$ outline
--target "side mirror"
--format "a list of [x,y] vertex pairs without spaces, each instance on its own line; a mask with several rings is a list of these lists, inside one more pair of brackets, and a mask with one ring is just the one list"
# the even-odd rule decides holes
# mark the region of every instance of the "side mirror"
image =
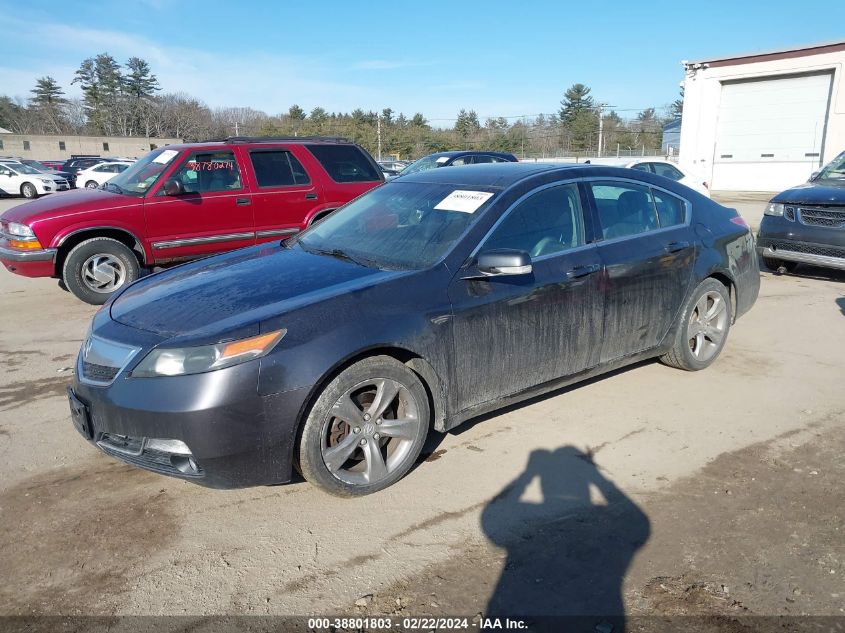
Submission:
[[814,181],[819,175],[821,171],[820,169],[813,172],[812,173],[809,178],[809,181]]
[[528,253],[524,251],[509,249],[497,249],[480,253],[478,257],[477,265],[479,272],[486,276],[517,275],[525,275],[532,273],[532,266],[531,259]]
[[169,179],[164,182],[163,189],[166,196],[178,196],[183,194],[186,192],[183,184],[181,181],[174,179]]

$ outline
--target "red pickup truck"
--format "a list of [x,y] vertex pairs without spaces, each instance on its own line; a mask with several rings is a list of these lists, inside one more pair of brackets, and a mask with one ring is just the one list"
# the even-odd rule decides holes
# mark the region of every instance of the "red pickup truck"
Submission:
[[109,296],[137,278],[145,267],[160,266],[273,240],[296,233],[324,215],[383,182],[383,173],[370,155],[356,144],[337,138],[256,138],[235,137],[220,141],[166,146],[153,151],[97,189],[82,189],[54,195],[14,207],[0,216],[0,260],[9,271],[28,277],[58,277],[75,296],[91,304],[103,304]]

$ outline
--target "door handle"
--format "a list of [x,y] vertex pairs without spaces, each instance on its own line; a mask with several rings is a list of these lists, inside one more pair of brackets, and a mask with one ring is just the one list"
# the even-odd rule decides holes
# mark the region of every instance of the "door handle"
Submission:
[[236,205],[241,206],[246,206],[251,204],[251,202],[249,198],[245,198],[241,197],[243,198],[237,198],[236,201]]
[[566,278],[573,279],[583,277],[594,273],[600,270],[601,266],[598,264],[589,264],[591,265],[578,266],[571,269],[566,273]]
[[317,200],[318,198],[317,194],[315,193],[309,193],[305,195],[305,199],[308,200]]
[[668,253],[674,253],[680,251],[689,247],[690,243],[686,241],[674,241],[676,242],[671,242],[664,247],[664,250]]

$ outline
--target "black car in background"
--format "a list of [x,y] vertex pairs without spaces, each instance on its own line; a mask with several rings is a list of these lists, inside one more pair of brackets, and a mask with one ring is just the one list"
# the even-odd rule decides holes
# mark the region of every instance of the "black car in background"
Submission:
[[73,421],[83,436],[111,456],[136,466],[213,487],[226,488],[288,482],[296,466],[307,480],[334,494],[349,496],[373,493],[399,480],[414,464],[430,430],[443,432],[485,412],[648,358],[657,357],[670,366],[695,371],[709,366],[723,349],[732,323],[754,305],[760,284],[752,234],[738,214],[671,180],[641,171],[601,166],[505,163],[432,170],[400,177],[366,193],[291,239],[223,254],[144,277],[115,295],[95,316],[78,358],[70,398]]
[[784,269],[791,272],[801,263],[836,269],[845,270],[845,151],[812,176],[808,182],[783,192],[774,197],[766,207],[757,238],[757,248],[767,267],[773,270]]
[[477,164],[512,162],[518,162],[517,157],[512,154],[504,152],[467,150],[468,151],[450,151],[438,152],[424,157],[412,163],[398,173],[402,176],[441,167]]

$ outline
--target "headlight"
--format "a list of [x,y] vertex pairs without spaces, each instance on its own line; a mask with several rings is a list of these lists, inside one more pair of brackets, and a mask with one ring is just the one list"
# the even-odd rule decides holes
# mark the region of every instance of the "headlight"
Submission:
[[33,231],[29,226],[14,222],[8,223],[8,235],[21,238],[30,239],[34,239],[35,235]]
[[780,203],[769,203],[766,207],[764,211],[764,215],[775,216],[783,216],[784,212],[784,205]]
[[203,373],[232,366],[265,355],[270,352],[287,332],[283,329],[254,337],[207,346],[176,348],[160,348],[152,350],[131,373],[131,377],[144,377],[171,376]]
[[45,184],[49,185],[53,184],[54,181],[49,179],[40,179],[41,182]]

